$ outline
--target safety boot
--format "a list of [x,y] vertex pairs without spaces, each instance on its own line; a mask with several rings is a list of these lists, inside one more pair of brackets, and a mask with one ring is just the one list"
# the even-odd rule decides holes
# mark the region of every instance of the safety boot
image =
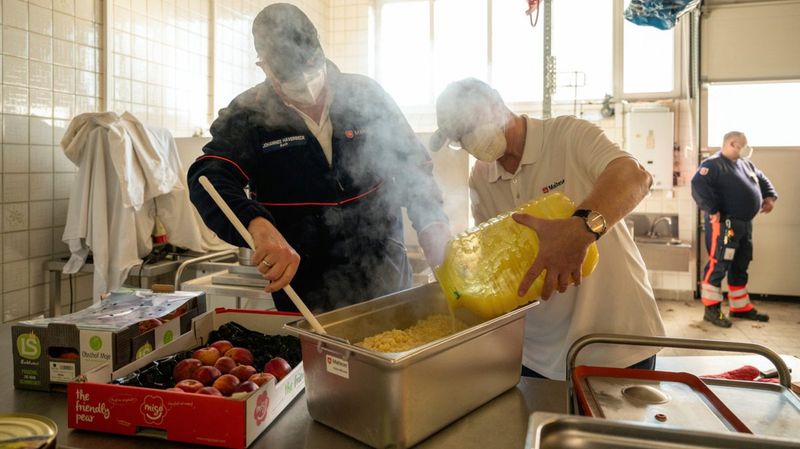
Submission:
[[706,306],[705,308],[704,315],[703,319],[711,323],[716,326],[725,328],[729,328],[732,326],[732,322],[722,313],[720,304],[714,304],[716,305]]
[[753,308],[745,312],[738,312],[734,311],[729,313],[732,318],[737,318],[746,319],[763,322],[769,322],[769,315],[762,313],[758,313],[756,308]]

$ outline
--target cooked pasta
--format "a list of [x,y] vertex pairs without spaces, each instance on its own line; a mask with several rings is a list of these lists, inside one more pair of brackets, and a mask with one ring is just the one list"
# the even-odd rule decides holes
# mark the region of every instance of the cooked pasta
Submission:
[[380,352],[402,352],[444,337],[465,329],[467,326],[463,323],[446,314],[439,314],[430,316],[403,330],[393,329],[366,338],[361,342],[356,343],[357,346]]

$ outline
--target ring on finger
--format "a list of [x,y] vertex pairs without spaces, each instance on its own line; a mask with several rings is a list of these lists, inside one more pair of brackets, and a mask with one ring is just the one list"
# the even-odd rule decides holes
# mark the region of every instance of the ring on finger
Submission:
[[262,258],[261,264],[263,264],[267,269],[271,268],[274,264],[273,263],[269,263],[266,259],[265,257],[263,260]]

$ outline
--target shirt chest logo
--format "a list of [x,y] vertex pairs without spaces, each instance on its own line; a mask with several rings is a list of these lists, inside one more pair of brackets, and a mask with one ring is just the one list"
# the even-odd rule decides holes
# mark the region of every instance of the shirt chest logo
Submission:
[[564,179],[557,181],[550,184],[542,188],[542,192],[545,194],[550,192],[550,191],[555,189],[561,186],[565,183]]
[[294,136],[290,136],[272,140],[264,142],[261,147],[262,151],[266,153],[272,152],[278,150],[292,147],[305,145],[307,142],[306,136],[302,135],[298,135]]
[[344,137],[351,140],[355,138],[363,135],[367,133],[365,129],[349,129],[344,131]]

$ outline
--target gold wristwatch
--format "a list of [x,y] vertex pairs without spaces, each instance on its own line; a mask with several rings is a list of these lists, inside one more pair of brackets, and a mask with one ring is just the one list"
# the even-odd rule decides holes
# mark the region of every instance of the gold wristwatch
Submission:
[[585,209],[579,209],[574,212],[572,216],[582,218],[588,230],[595,235],[596,239],[599,239],[607,230],[606,220],[603,215],[596,211]]

